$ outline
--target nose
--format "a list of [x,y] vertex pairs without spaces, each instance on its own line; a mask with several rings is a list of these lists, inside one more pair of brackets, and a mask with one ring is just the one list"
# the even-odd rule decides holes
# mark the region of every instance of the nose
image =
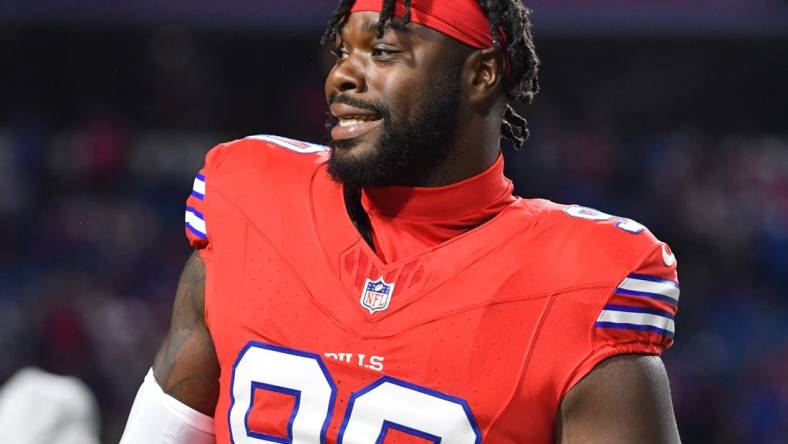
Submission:
[[358,59],[352,55],[348,55],[343,59],[338,61],[334,67],[330,72],[326,80],[326,94],[328,98],[333,94],[338,94],[347,92],[362,93],[366,90],[366,82],[363,67]]

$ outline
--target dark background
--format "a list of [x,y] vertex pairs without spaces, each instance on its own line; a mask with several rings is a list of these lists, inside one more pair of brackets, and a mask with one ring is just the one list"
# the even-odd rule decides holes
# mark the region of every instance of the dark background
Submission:
[[[54,372],[79,376],[94,390],[101,408],[104,443],[117,442],[134,395],[167,326],[178,272],[190,251],[183,235],[183,203],[206,150],[220,142],[261,132],[325,143],[322,85],[328,61],[317,41],[333,1],[33,1],[0,0],[0,351],[0,381],[24,365],[34,364]],[[534,105],[524,109],[534,136],[522,152],[505,148],[508,175],[514,179],[519,194],[585,205],[638,220],[671,245],[679,260],[682,294],[675,347],[665,353],[681,435],[686,443],[778,443],[788,435],[788,4],[784,1],[723,0],[713,1],[541,1],[527,3],[535,9],[536,42],[542,61],[542,91]]]

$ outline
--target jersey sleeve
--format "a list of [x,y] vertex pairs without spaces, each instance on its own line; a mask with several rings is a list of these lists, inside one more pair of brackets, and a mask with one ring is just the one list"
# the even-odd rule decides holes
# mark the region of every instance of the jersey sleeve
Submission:
[[195,175],[192,190],[186,201],[185,216],[185,230],[188,241],[195,249],[201,250],[207,247],[209,243],[206,219],[205,214],[206,180],[205,167]]
[[643,258],[608,295],[604,304],[595,316],[595,320],[590,328],[592,350],[575,370],[566,387],[567,391],[603,360],[618,355],[628,354],[659,355],[672,345],[676,330],[675,324],[680,292],[676,266],[676,258],[666,244],[657,241],[646,253]]
[[217,145],[206,154],[204,165],[194,177],[191,190],[186,200],[185,217],[185,231],[189,243],[202,254],[203,259],[207,259],[207,253],[213,250],[218,239],[221,243],[222,234],[234,228],[227,227],[227,201],[235,201],[237,205],[248,205],[260,198],[258,194],[252,194],[249,185],[250,181],[257,183],[258,187],[275,184],[271,189],[283,187],[306,174],[310,177],[316,165],[322,163],[323,156],[301,156],[305,154],[318,154],[327,152],[327,147],[272,135],[258,135],[235,140]]
[[188,241],[192,247],[204,253],[210,246],[209,228],[211,219],[209,206],[211,198],[210,184],[216,173],[217,165],[222,152],[226,149],[225,144],[214,147],[207,153],[204,165],[194,177],[191,191],[186,200],[185,215],[185,231]]

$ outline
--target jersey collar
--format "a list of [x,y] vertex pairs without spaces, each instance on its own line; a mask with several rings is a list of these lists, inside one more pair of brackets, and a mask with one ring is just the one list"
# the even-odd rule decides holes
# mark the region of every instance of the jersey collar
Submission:
[[371,215],[379,215],[384,217],[424,222],[448,222],[453,225],[459,221],[471,228],[482,223],[514,201],[512,181],[503,175],[504,165],[503,156],[499,155],[498,159],[482,173],[459,182],[439,187],[410,187],[398,186],[371,188],[362,191],[362,206]]

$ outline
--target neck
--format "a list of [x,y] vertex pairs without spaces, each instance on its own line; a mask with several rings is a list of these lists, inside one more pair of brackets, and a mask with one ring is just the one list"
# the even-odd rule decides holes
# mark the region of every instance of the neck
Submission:
[[498,158],[500,151],[501,130],[499,122],[498,126],[486,124],[471,124],[458,127],[449,156],[434,168],[430,174],[424,176],[422,180],[412,186],[425,187],[441,187],[462,181],[475,176],[488,169]]

